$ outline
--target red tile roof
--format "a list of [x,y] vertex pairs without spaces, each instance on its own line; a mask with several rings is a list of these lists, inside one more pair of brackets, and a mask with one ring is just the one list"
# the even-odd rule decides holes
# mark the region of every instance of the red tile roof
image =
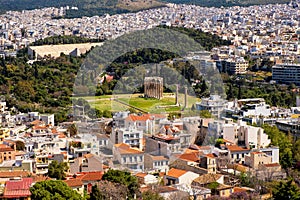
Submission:
[[166,117],[164,115],[156,114],[145,114],[141,115],[131,114],[125,119],[128,121],[146,121],[154,118],[155,119],[159,119],[161,118],[162,119]]
[[14,149],[13,149],[9,146],[5,144],[0,144],[0,152],[14,151]]
[[187,171],[173,168],[171,169],[167,172],[167,176],[174,177],[174,178],[178,178],[186,173],[187,173]]
[[68,180],[64,180],[65,183],[70,187],[78,187],[83,185],[83,182],[79,179],[72,179]]
[[250,151],[250,149],[243,148],[237,145],[228,145],[226,146],[229,151],[232,152],[246,151]]
[[279,167],[281,165],[278,163],[273,163],[269,164],[264,164],[265,167]]
[[247,192],[247,189],[239,187],[235,187],[233,188],[234,192],[234,193]]
[[217,156],[213,154],[207,154],[206,157],[212,158],[216,158]]
[[97,171],[99,172],[85,172],[84,175],[79,179],[82,181],[99,181],[101,180],[104,173],[101,171]]
[[163,156],[155,156],[153,155],[151,156],[152,160],[157,161],[169,160],[169,159]]
[[14,198],[27,197],[31,195],[31,194],[29,189],[33,182],[33,179],[31,178],[24,178],[20,180],[15,180],[7,181],[5,187],[3,197],[6,198]]
[[137,173],[135,176],[142,178],[143,178],[148,174],[146,173]]
[[122,154],[141,154],[144,152],[140,150],[139,149],[130,147],[130,145],[123,143],[119,144],[116,144],[113,146],[117,147],[121,155]]
[[251,152],[251,154],[263,154],[263,152]]
[[199,159],[200,153],[198,152],[194,152],[190,153],[185,153],[179,156],[179,159],[188,161],[197,162],[201,159]]
[[165,193],[178,191],[179,190],[173,187],[167,186],[162,186],[157,188],[158,193]]
[[0,178],[6,178],[21,177],[26,177],[32,173],[25,171],[0,171]]

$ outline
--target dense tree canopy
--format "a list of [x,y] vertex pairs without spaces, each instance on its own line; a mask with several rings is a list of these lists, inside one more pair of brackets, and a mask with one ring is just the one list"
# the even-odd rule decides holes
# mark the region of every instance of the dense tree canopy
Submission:
[[57,180],[61,180],[65,179],[66,175],[66,171],[68,170],[68,164],[64,162],[59,162],[55,160],[51,162],[48,167],[48,176],[52,178],[56,178]]
[[139,194],[139,186],[137,178],[131,175],[130,172],[123,171],[110,169],[110,170],[103,175],[102,179],[105,180],[116,183],[119,183],[126,186],[128,190],[128,197],[132,198],[136,195],[137,197]]
[[96,185],[92,187],[92,192],[90,195],[90,200],[125,200],[128,194],[128,190],[126,186],[122,184],[108,181],[101,181]]
[[281,181],[276,184],[272,191],[274,200],[281,200],[285,199],[294,200],[299,200],[300,198],[300,190],[298,186],[294,183],[293,182],[292,180],[287,180],[289,181]]
[[47,181],[43,181],[35,183],[30,189],[31,195],[31,199],[34,200],[54,200],[52,199],[61,200],[67,200],[65,199],[72,200],[83,200],[83,199],[80,194],[70,188],[67,184],[62,181],[58,180],[45,180]]
[[32,43],[31,46],[49,45],[67,44],[85,43],[87,43],[92,42],[90,43],[97,42],[103,42],[103,40],[101,39],[93,39],[81,37],[76,36],[62,35],[64,36],[58,35],[60,36],[54,36],[43,39],[38,40]]
[[292,149],[292,141],[290,137],[284,133],[280,131],[279,130],[276,126],[264,125],[263,127],[265,132],[269,137],[271,140],[271,145],[278,146],[279,148],[280,153],[279,158],[280,156],[280,162],[281,166],[285,169],[292,167],[294,163],[294,161]]

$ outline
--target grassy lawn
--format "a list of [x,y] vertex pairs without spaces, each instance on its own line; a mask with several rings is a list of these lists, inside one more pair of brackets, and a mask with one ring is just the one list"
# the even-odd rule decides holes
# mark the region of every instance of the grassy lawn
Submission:
[[[96,108],[100,110],[110,110],[114,112],[127,110],[130,108],[127,106],[112,100],[112,98],[117,98],[118,100],[139,108],[147,112],[154,113],[176,112],[180,111],[183,107],[184,103],[184,94],[179,94],[178,102],[182,106],[178,107],[174,107],[160,108],[157,106],[167,106],[175,104],[175,94],[166,93],[162,99],[160,100],[152,98],[144,98],[138,97],[143,94],[134,94],[130,95],[126,94],[122,95],[106,95],[98,97],[92,97],[94,96],[86,97],[81,97],[88,101],[92,108]],[[190,108],[195,102],[199,102],[201,100],[192,96],[188,96],[188,108]]]

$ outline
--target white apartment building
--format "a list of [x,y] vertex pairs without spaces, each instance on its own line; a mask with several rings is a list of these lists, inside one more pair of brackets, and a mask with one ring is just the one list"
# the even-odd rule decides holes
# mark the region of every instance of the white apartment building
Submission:
[[240,120],[238,123],[225,124],[223,127],[223,138],[232,142],[236,144],[244,145],[245,146],[250,149],[255,148],[263,148],[268,146],[271,142],[271,141],[266,134],[265,134],[263,129],[259,127],[250,126],[246,124],[246,122]]
[[136,148],[132,148],[127,144],[121,143],[119,144],[115,144],[113,148],[114,161],[118,161],[118,162],[122,167],[131,169],[131,170],[139,172],[144,171],[144,152]]
[[130,145],[131,147],[135,147],[141,149],[143,148],[142,142],[143,138],[143,131],[141,130],[139,130],[133,127],[128,127],[130,128],[119,128],[113,129],[113,130],[110,137],[112,143],[115,144],[124,143]]
[[232,74],[245,74],[247,70],[248,66],[249,68],[249,63],[246,61],[245,61],[243,57],[241,57],[234,59],[230,59],[226,60],[225,68],[227,72],[231,73]]
[[207,110],[214,116],[220,117],[221,114],[226,107],[227,105],[227,100],[222,99],[219,95],[212,95],[208,98],[203,98],[202,97],[201,102],[196,103],[196,109],[199,110]]

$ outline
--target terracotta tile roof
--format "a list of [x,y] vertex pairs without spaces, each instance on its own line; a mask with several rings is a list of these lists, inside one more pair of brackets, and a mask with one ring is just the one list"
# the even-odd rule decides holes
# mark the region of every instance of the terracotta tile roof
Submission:
[[169,159],[163,156],[153,156],[152,154],[151,158],[152,156],[152,160],[156,161],[169,160]]
[[94,156],[93,154],[89,153],[87,154],[85,154],[84,157],[86,158],[90,158]]
[[264,164],[265,167],[277,167],[282,166],[278,163],[272,163],[268,164]]
[[97,171],[99,172],[85,172],[84,175],[79,179],[82,181],[99,181],[101,180],[104,173],[101,171]]
[[224,190],[229,189],[234,187],[232,186],[223,184],[219,184],[217,188],[217,190]]
[[141,154],[144,152],[136,148],[131,148],[130,145],[123,143],[120,144],[115,144],[115,147],[117,147],[121,155],[122,154]]
[[234,187],[233,190],[234,193],[246,192],[247,190],[247,189],[239,187]]
[[203,185],[208,184],[214,182],[215,182],[221,178],[223,176],[219,174],[205,174],[203,175],[202,175],[193,180],[193,182]]
[[44,122],[39,120],[35,120],[30,123],[30,124],[35,126],[38,125],[44,124]]
[[165,193],[178,191],[179,190],[173,187],[167,186],[160,186],[162,187],[158,187],[157,190],[158,193]]
[[9,146],[5,144],[0,144],[0,152],[13,151],[15,150],[13,149]]
[[113,145],[118,148],[126,148],[130,145],[124,143],[121,143]]
[[171,135],[159,134],[155,135],[152,137],[158,138],[164,140],[169,140],[167,141],[172,140],[178,140],[179,138],[180,137],[175,137]]
[[263,152],[251,152],[251,154],[263,154]]
[[188,161],[197,162],[201,159],[199,159],[200,154],[199,152],[196,152],[192,153],[186,153],[179,156],[179,159]]
[[34,125],[33,130],[47,130],[49,128],[45,126],[35,126]]
[[171,168],[173,169],[171,169],[167,172],[167,176],[171,177],[178,178],[188,172],[188,171],[183,170],[179,169]]
[[146,121],[154,118],[157,119],[161,119],[165,118],[165,115],[157,114],[145,114],[141,115],[131,114],[124,120],[131,121]]
[[82,180],[78,179],[70,179],[68,180],[64,180],[65,183],[70,187],[78,187],[83,185],[83,184]]
[[250,151],[250,149],[246,149],[241,147],[237,145],[227,145],[226,148],[231,152],[247,151]]
[[204,156],[211,158],[216,158],[218,157],[214,154],[207,154]]
[[59,138],[66,138],[66,135],[62,133],[59,133]]
[[134,175],[141,178],[143,178],[148,174],[146,173],[138,173]]
[[21,177],[26,177],[32,173],[25,171],[0,171],[0,178],[6,178]]
[[31,195],[30,191],[29,189],[32,184],[33,180],[32,178],[24,178],[20,180],[17,180],[7,181],[5,187],[3,197],[6,198],[14,198],[27,197]]

